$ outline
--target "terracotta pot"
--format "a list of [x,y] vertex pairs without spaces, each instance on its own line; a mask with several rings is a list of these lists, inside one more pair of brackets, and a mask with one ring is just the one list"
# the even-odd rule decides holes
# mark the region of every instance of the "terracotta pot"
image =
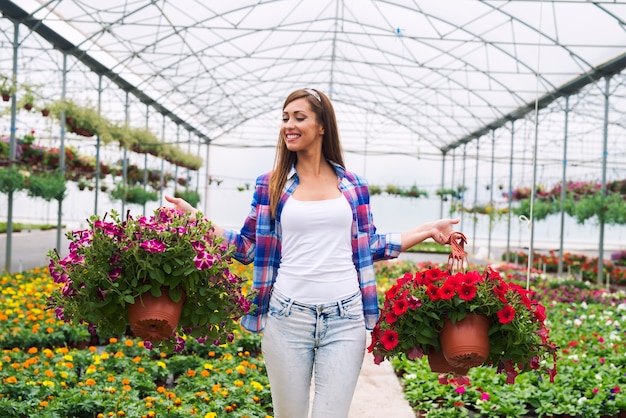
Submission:
[[454,367],[464,367],[468,368],[482,365],[488,357],[489,351],[489,340],[488,333],[490,322],[488,318],[482,315],[468,314],[464,319],[453,324],[448,318],[444,322],[444,326],[440,334],[440,340],[443,354],[450,365]]
[[10,101],[11,96],[8,94],[2,94],[2,100],[6,102]]
[[178,302],[172,302],[166,289],[164,289],[160,297],[154,297],[149,293],[135,299],[135,303],[127,305],[130,328],[134,335],[144,340],[153,341],[162,341],[171,337],[178,325],[184,301],[184,297]]
[[461,367],[454,367],[449,364],[442,352],[438,351],[433,351],[428,354],[428,361],[431,371],[437,373],[451,373],[464,376],[467,375],[469,368]]

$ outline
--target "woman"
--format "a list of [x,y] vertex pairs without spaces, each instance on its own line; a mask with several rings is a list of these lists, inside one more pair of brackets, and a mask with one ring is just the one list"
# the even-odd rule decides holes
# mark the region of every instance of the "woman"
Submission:
[[[316,418],[346,418],[364,357],[366,342],[366,330],[374,328],[378,315],[378,308],[373,265],[375,261],[397,257],[401,252],[428,238],[445,245],[458,219],[441,219],[402,233],[378,234],[372,220],[366,181],[345,168],[333,105],[325,94],[314,89],[300,89],[290,94],[284,102],[281,125],[273,171],[258,177],[250,212],[239,233],[216,226],[214,231],[237,249],[233,257],[243,263],[254,262],[254,282],[256,311],[242,319],[243,327],[256,332],[263,331],[262,350],[270,383],[275,418],[307,418],[309,410],[309,396],[313,377],[315,391],[311,417]],[[167,197],[168,201],[181,210],[196,211],[182,199]]]

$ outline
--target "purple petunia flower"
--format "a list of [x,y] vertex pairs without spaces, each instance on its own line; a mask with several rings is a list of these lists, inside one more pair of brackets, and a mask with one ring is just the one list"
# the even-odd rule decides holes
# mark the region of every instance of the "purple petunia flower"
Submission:
[[143,249],[151,253],[158,253],[163,252],[167,249],[164,243],[157,240],[149,240],[141,243],[140,246]]
[[203,251],[197,253],[196,257],[194,258],[194,262],[198,270],[202,270],[210,268],[213,264],[214,260],[212,255],[207,252]]

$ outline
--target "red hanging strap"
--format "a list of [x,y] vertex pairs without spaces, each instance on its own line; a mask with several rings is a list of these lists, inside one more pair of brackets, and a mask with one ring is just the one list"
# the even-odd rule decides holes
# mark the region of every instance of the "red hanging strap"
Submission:
[[463,233],[454,231],[449,238],[448,243],[451,247],[451,252],[448,258],[448,269],[451,273],[463,270],[465,264],[467,264],[467,256],[464,247],[467,243],[467,239]]

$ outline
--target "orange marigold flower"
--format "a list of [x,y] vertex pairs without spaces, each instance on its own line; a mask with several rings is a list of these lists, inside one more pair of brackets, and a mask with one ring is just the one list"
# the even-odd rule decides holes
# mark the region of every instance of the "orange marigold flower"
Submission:
[[109,343],[112,344],[114,344],[118,342],[118,339],[114,337],[113,337],[109,339]]
[[96,383],[96,381],[92,378],[88,378],[85,382],[86,385],[90,386],[94,386]]

